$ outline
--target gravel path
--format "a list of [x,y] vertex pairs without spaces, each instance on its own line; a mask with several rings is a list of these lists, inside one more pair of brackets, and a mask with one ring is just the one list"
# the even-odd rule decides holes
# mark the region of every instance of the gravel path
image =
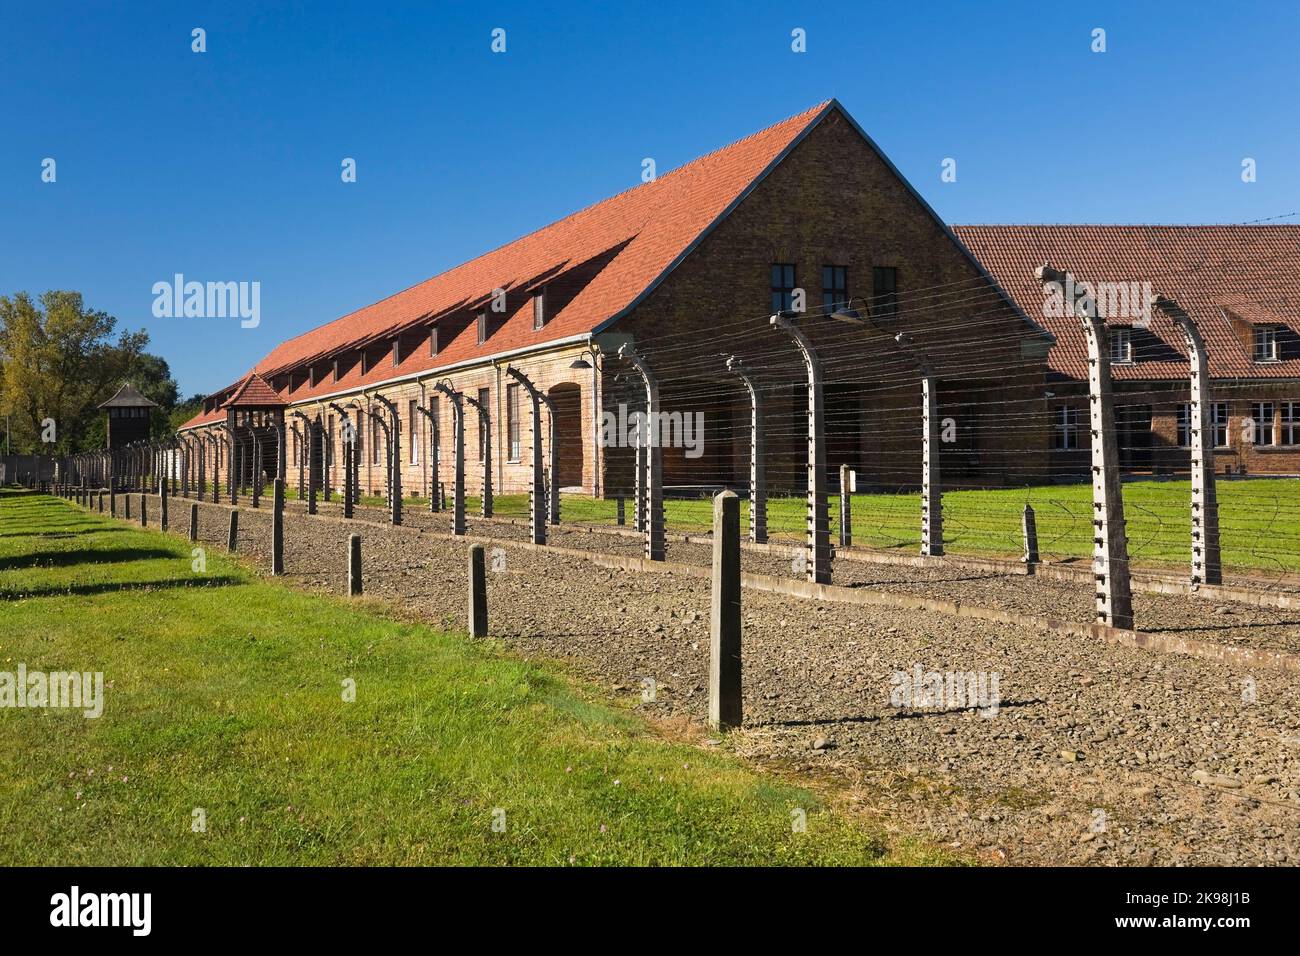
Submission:
[[[745,728],[722,743],[753,759],[842,778],[887,827],[927,834],[993,862],[1082,864],[1239,864],[1300,862],[1300,690],[1294,677],[1270,670],[1251,673],[1210,661],[1043,634],[1027,628],[919,612],[803,600],[747,590],[744,595]],[[504,547],[489,581],[491,631],[525,654],[565,661],[655,718],[703,720],[707,712],[708,583],[684,574],[611,571],[576,557]],[[347,532],[362,533],[366,591],[432,623],[463,628],[466,545],[420,531],[446,526],[443,517],[425,512],[398,529],[290,513],[286,523],[286,564],[290,581],[333,593],[342,592]],[[853,563],[854,582],[1056,616],[1079,609],[1087,620],[1092,600],[1060,582]],[[1207,601],[1139,595],[1138,619],[1223,641],[1300,643],[1295,624],[1279,612],[1233,605],[1222,615]],[[1001,702],[995,714],[969,709],[897,708],[890,701],[896,674],[925,671],[997,674]],[[241,508],[241,552],[269,561],[269,512]],[[640,540],[564,530],[555,544],[638,554]],[[200,538],[224,546],[228,508],[202,505]],[[672,560],[702,565],[704,546],[672,545]],[[776,557],[745,552],[746,569],[773,572]],[[189,502],[174,502],[171,530],[186,533]],[[526,529],[493,523],[486,530],[496,538],[525,537]]]

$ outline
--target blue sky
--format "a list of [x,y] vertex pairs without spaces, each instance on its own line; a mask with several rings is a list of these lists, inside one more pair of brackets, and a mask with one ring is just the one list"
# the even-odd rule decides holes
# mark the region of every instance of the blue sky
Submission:
[[[1297,35],[1300,4],[1143,3],[498,3],[26,3],[0,1],[0,294],[69,287],[132,328],[145,327],[187,393],[223,387],[281,340],[356,309],[638,182],[644,156],[664,171],[832,96],[836,96],[949,222],[1239,222],[1300,212]],[[191,279],[261,282],[261,325],[243,330],[236,319],[154,318],[152,285],[179,272]],[[340,182],[342,158],[357,160],[357,183]],[[957,159],[957,182],[940,182],[941,161]],[[506,53],[491,53],[491,30],[506,29]],[[207,31],[207,53],[190,51],[195,26]],[[45,157],[57,161],[57,182],[40,181]],[[1257,161],[1257,182],[1240,181],[1245,157]],[[791,52],[794,28],[806,30],[807,53]],[[1106,53],[1092,53],[1092,30],[1106,30]]]

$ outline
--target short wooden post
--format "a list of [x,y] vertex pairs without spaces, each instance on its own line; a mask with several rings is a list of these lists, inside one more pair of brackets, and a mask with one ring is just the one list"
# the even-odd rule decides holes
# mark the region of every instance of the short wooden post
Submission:
[[117,481],[116,477],[110,478],[109,497],[110,517],[116,518],[117,514]]
[[485,548],[480,544],[472,544],[469,549],[468,631],[471,637],[482,637],[488,634]]
[[740,727],[743,715],[741,687],[741,594],[739,497],[728,489],[714,498],[713,549],[711,598],[709,697],[709,722],[714,729],[724,730]]
[[1024,554],[1021,561],[1026,565],[1027,574],[1034,574],[1036,566],[1040,562],[1035,513],[1031,505],[1026,504],[1023,511],[1022,522],[1022,531],[1024,543]]
[[361,559],[361,537],[358,533],[349,534],[348,572],[348,596],[358,596],[363,593]]
[[239,513],[237,509],[232,509],[229,518],[228,537],[227,542],[228,551],[233,552],[237,552],[238,534],[238,517]]
[[140,523],[141,527],[147,527],[147,499],[145,493],[140,493]]
[[197,502],[192,502],[190,509],[189,534],[189,540],[195,543],[198,539],[198,525],[199,507]]
[[850,476],[851,470],[847,464],[842,464],[839,471],[840,485],[840,518],[839,541],[840,546],[846,548],[852,546],[852,512],[850,488]]
[[131,499],[129,494],[124,494],[123,500],[124,502],[124,517],[127,521],[131,519],[131,510],[130,503]]
[[168,504],[170,479],[164,476],[163,480],[160,487],[160,529],[164,531],[168,530],[169,523]]
[[104,506],[105,494],[102,490],[98,493],[97,500],[97,510],[100,514],[104,512]]
[[282,478],[276,477],[273,483],[272,540],[272,575],[280,575],[284,574],[284,482]]

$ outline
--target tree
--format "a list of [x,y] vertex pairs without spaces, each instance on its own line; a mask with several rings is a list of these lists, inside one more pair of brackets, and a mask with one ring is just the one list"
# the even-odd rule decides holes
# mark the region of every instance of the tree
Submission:
[[[141,392],[162,406],[155,415],[154,427],[158,435],[169,434],[170,414],[179,393],[164,359],[144,352],[149,340],[146,331],[122,331],[113,339],[118,320],[104,312],[86,308],[81,293],[69,291],[47,291],[36,301],[22,291],[11,298],[0,296],[0,413],[8,417],[13,452],[23,453],[38,451],[50,454],[104,447],[104,415],[96,406],[111,397],[124,380],[131,380]],[[52,445],[42,441],[43,421],[53,419],[56,440]]]

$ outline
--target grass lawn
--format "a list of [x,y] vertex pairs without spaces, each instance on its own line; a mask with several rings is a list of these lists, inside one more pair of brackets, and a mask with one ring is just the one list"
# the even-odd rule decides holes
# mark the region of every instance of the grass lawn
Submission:
[[[520,661],[495,644],[392,619],[373,603],[315,596],[288,588],[209,548],[205,573],[194,572],[189,542],[81,511],[58,499],[0,490],[0,671],[102,671],[105,708],[97,720],[63,709],[0,709],[0,864],[120,865],[361,864],[921,864],[955,862],[950,856],[909,841],[889,841],[846,810],[833,791],[817,795],[753,770],[732,755],[663,738],[638,717],[553,668]],[[794,832],[792,811],[806,811],[807,832]],[[344,701],[344,681],[355,681],[355,701]],[[198,807],[204,811],[205,832],[192,829]]]
[[[1092,556],[1091,485],[1075,484],[1009,489],[948,491],[943,495],[946,547],[954,555],[1018,557],[1022,554],[1021,517],[1026,502],[1035,509],[1041,553],[1048,559]],[[1222,556],[1225,567],[1266,572],[1300,572],[1300,478],[1218,480]],[[1190,563],[1190,481],[1144,480],[1124,483],[1124,494],[1131,558],[1140,565],[1182,565]],[[853,535],[855,545],[916,553],[920,543],[920,493],[858,494],[853,496]],[[670,532],[702,532],[712,529],[711,498],[665,500],[665,520]],[[769,534],[801,541],[805,531],[805,505],[803,497],[773,497],[768,502]],[[565,521],[586,524],[616,524],[616,501],[565,493],[560,510]],[[527,494],[495,495],[495,515],[524,519],[530,514]],[[838,495],[832,494],[829,507],[832,538],[838,538]],[[467,513],[478,514],[480,498],[466,495]],[[428,507],[428,498],[406,498],[408,508]],[[748,506],[741,503],[742,534],[748,531]],[[384,506],[382,497],[364,497],[365,505]],[[632,522],[632,502],[628,498],[626,520]]]

